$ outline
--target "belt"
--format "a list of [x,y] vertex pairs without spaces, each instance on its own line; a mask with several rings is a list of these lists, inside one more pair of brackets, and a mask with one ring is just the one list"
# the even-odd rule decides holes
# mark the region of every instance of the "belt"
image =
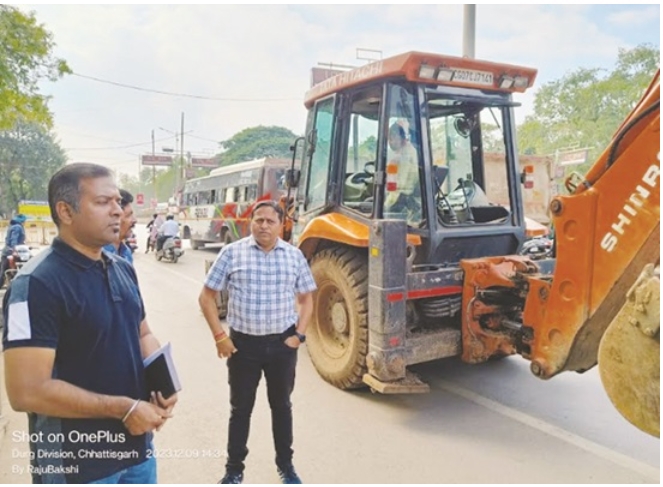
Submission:
[[230,335],[231,339],[238,338],[246,340],[265,341],[283,341],[289,337],[296,335],[295,328],[294,324],[287,329],[282,333],[263,335],[256,335],[246,334],[235,330],[230,327]]

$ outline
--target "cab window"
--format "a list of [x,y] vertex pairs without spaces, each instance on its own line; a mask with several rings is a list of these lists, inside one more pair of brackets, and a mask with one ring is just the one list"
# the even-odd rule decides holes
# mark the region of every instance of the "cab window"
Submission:
[[334,103],[334,99],[330,98],[319,103],[316,108],[315,123],[313,131],[309,136],[314,139],[315,146],[313,154],[311,155],[306,194],[305,208],[308,210],[323,206],[326,200],[327,191],[329,176],[329,164],[331,153],[331,144],[333,132]]
[[365,214],[372,214],[374,195],[374,179],[378,150],[379,124],[380,108],[382,100],[382,86],[376,86],[359,92],[353,95],[351,104],[350,125],[348,132],[347,148],[342,190],[342,205]]

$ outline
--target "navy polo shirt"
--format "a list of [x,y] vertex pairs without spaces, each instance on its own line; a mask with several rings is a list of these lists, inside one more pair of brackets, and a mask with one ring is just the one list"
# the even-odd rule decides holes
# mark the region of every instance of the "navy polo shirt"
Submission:
[[[134,269],[129,263],[115,255],[103,253],[100,261],[92,260],[75,250],[57,237],[51,247],[41,252],[23,267],[12,283],[4,298],[3,307],[4,318],[3,345],[5,350],[20,347],[44,347],[56,350],[53,377],[95,393],[148,399],[144,381],[144,371],[139,340],[139,329],[145,313]],[[75,419],[59,418],[29,413],[33,483],[65,482],[82,483],[106,477],[121,470],[145,461],[148,441],[147,435],[132,436],[119,419]]]

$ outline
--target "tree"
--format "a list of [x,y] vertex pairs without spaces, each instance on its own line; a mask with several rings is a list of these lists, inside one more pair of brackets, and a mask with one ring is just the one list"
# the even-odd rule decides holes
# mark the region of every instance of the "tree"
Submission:
[[66,74],[72,72],[64,60],[53,57],[52,52],[55,45],[51,35],[42,25],[38,24],[33,13],[26,14],[11,6],[0,4],[0,130],[9,129],[21,119],[43,124],[49,128],[52,124],[52,117],[47,106],[47,98],[39,93],[38,82],[44,79],[54,81]]
[[37,200],[46,201],[48,182],[52,174],[64,165],[67,159],[65,153],[48,130],[33,122],[18,122],[14,128],[0,133],[0,211],[7,215],[16,210],[18,202],[22,200]]
[[630,50],[620,49],[616,66],[611,72],[597,68],[579,68],[558,80],[544,84],[535,95],[533,115],[528,116],[518,129],[519,151],[523,153],[546,155],[554,154],[556,150],[572,147],[589,149],[589,161],[594,161],[608,145],[618,127],[640,98],[658,68],[660,50],[649,45],[641,45]]
[[292,154],[289,148],[293,143],[297,136],[287,128],[275,126],[265,127],[264,125],[245,129],[235,135],[229,139],[220,143],[221,147],[226,150],[219,155],[221,162],[221,166],[225,166],[258,158],[267,157],[280,157],[289,158]]

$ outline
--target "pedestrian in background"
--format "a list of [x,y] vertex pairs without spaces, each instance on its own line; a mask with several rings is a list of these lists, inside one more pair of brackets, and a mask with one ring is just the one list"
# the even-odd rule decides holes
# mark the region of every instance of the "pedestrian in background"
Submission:
[[123,189],[120,189],[122,216],[120,222],[120,230],[117,242],[104,246],[103,249],[111,253],[118,255],[133,264],[133,251],[126,245],[125,241],[130,235],[137,221],[132,204],[134,199],[132,194]]
[[147,240],[146,245],[146,249],[145,253],[147,254],[149,252],[150,248],[153,248],[153,244],[151,240],[151,231],[158,217],[158,213],[154,213],[152,219],[147,223],[146,228],[148,232]]
[[150,228],[150,234],[149,238],[150,246],[149,244],[146,250],[147,254],[150,248],[154,250],[156,249],[156,245],[158,233],[160,228],[165,221],[165,220],[162,214],[155,214],[155,217]]
[[[220,358],[227,358],[231,408],[228,435],[226,473],[219,483],[242,484],[251,416],[261,375],[265,375],[268,399],[272,415],[272,431],[276,454],[276,467],[283,483],[302,483],[293,466],[293,422],[290,396],[294,389],[298,347],[305,341],[305,332],[313,311],[313,292],[316,286],[306,259],[300,250],[278,238],[285,217],[282,209],[276,202],[264,201],[257,204],[252,212],[251,235],[223,247],[209,271],[199,298],[199,303],[215,340],[217,353]],[[228,290],[229,297],[227,321],[230,329],[228,336],[219,321],[215,297],[220,290]]]
[[5,278],[5,272],[9,266],[8,257],[12,255],[17,245],[24,245],[26,237],[24,226],[26,219],[25,215],[21,214],[17,214],[11,221],[5,237],[5,246],[2,251],[0,267],[0,287],[4,286]]
[[6,390],[13,410],[28,412],[33,483],[156,483],[156,463],[149,450],[152,432],[159,429],[170,416],[178,396],[166,400],[160,395],[152,397],[146,389],[143,359],[160,347],[147,322],[134,268],[122,258],[102,251],[102,247],[119,239],[122,214],[120,194],[109,169],[95,164],[68,164],[51,178],[48,188],[50,212],[59,232],[51,246],[30,261],[15,279],[4,297],[3,310],[6,325],[3,332]]

